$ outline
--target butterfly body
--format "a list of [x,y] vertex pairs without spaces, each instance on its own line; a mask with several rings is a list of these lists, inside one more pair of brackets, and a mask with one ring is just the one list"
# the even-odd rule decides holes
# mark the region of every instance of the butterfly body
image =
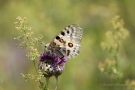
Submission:
[[79,54],[81,46],[80,45],[81,40],[82,38],[83,32],[82,28],[81,28],[76,24],[72,24],[70,25],[65,28],[59,33],[58,34],[58,35],[53,38],[51,42],[45,45],[45,47],[48,51],[49,50],[57,55],[61,58],[65,57],[69,58],[73,58]]

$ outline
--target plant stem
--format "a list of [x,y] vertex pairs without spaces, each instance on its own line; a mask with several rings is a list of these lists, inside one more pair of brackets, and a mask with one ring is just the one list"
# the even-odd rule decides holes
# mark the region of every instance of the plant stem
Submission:
[[46,89],[44,90],[50,90],[48,89],[49,85],[49,77],[46,77],[46,88],[45,86]]
[[116,68],[118,72],[118,56],[117,56],[119,51],[119,42],[117,42],[117,44],[118,46],[117,46],[114,58],[116,61]]
[[35,60],[33,60],[34,67],[36,71],[36,74],[38,74],[37,71]]
[[55,90],[57,90],[58,84],[58,76],[55,76],[56,80],[56,85]]
[[[114,54],[114,58],[116,61],[116,66],[117,74],[119,74],[119,70],[118,63],[118,58],[119,46],[119,42],[117,42],[117,46],[118,45],[116,49],[115,56]],[[120,84],[121,82],[119,75],[118,76],[117,80]]]

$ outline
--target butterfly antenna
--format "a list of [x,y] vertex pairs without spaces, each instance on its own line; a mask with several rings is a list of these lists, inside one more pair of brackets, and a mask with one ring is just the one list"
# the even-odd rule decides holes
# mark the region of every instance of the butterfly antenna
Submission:
[[57,90],[58,84],[58,76],[55,76],[56,80],[56,83],[55,90]]
[[45,46],[46,44],[44,42],[40,42],[41,44]]

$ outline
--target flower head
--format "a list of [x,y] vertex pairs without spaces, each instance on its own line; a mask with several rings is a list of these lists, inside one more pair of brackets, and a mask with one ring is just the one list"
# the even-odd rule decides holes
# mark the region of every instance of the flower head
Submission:
[[38,66],[39,70],[41,70],[44,74],[45,77],[50,77],[54,75],[55,76],[59,76],[62,72],[63,71],[65,66],[65,62],[67,61],[67,58],[59,58],[55,53],[49,52],[42,52],[40,55],[39,62],[40,62]]

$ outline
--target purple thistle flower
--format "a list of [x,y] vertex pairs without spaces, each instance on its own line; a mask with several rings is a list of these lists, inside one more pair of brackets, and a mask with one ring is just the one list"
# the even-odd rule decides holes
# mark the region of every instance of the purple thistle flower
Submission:
[[63,71],[65,66],[65,62],[67,61],[67,58],[59,58],[55,53],[47,52],[42,52],[40,55],[39,62],[40,62],[38,66],[38,69],[42,71],[43,72],[45,77],[50,77],[54,75],[55,76],[59,76],[62,72]]

